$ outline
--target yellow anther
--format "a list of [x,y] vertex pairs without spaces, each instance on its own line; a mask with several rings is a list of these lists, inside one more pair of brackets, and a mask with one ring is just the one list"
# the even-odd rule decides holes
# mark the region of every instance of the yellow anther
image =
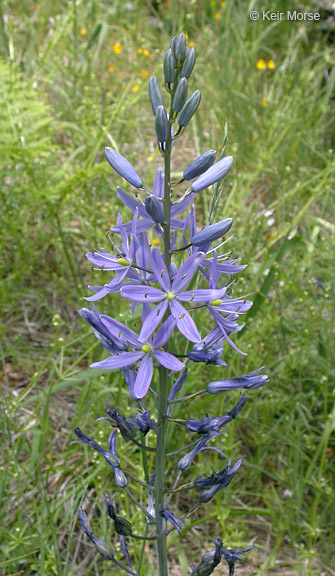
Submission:
[[186,272],[182,277],[182,279],[185,279],[186,277]]
[[160,275],[162,279],[164,272],[164,271],[162,268]]
[[173,300],[175,296],[173,292],[168,292],[167,294],[167,298],[169,301]]
[[209,305],[213,306],[217,306],[221,304],[221,300],[219,299],[215,299],[217,300],[214,300],[210,302],[209,301]]
[[193,300],[195,296],[195,295],[193,292],[192,295],[190,299],[190,302],[193,301]]
[[147,344],[145,344],[144,346],[143,344],[142,351],[145,353],[150,353],[151,351],[151,346]]
[[178,319],[180,320],[184,318],[185,317],[185,313],[181,315]]

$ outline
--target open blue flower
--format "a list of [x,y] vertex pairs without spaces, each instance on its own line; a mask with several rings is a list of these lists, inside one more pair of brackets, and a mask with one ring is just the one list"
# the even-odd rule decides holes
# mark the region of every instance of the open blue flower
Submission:
[[110,317],[105,315],[101,315],[101,321],[113,337],[117,337],[131,347],[133,351],[125,351],[115,354],[104,360],[92,364],[90,367],[111,370],[123,368],[133,365],[139,361],[139,365],[134,385],[134,393],[137,398],[143,398],[146,394],[151,383],[153,372],[153,358],[163,366],[168,369],[174,371],[180,371],[185,365],[173,355],[161,349],[170,337],[176,323],[175,319],[171,316],[165,321],[154,336],[152,336],[153,328],[146,338],[139,336],[132,330],[126,326]]
[[224,290],[216,290],[200,289],[189,291],[184,291],[185,286],[189,283],[202,261],[203,257],[202,253],[195,254],[188,258],[180,267],[172,281],[171,281],[163,259],[158,250],[154,249],[152,252],[152,269],[156,279],[162,289],[146,286],[140,286],[124,287],[120,290],[122,296],[131,300],[144,303],[160,303],[157,307],[153,309],[144,322],[142,328],[140,335],[140,339],[146,338],[159,323],[163,317],[168,307],[172,315],[176,321],[176,325],[179,330],[185,337],[193,342],[199,342],[201,338],[197,328],[190,314],[180,302],[196,303],[199,302],[207,302],[220,297],[224,292]]

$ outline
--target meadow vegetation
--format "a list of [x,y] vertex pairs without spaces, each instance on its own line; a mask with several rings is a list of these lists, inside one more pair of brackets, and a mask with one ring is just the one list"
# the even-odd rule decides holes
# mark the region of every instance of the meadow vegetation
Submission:
[[[226,454],[239,454],[247,459],[237,479],[208,506],[206,519],[195,516],[180,540],[172,539],[171,556],[176,562],[171,574],[186,575],[188,562],[197,561],[209,539],[203,520],[229,545],[240,549],[257,536],[257,550],[237,570],[237,574],[333,575],[335,550],[334,443],[335,415],[333,382],[334,328],[334,110],[335,52],[329,16],[324,10],[320,23],[250,21],[248,14],[255,6],[227,1],[112,2],[108,0],[39,0],[3,0],[0,10],[0,46],[1,282],[2,444],[1,469],[1,575],[108,575],[110,570],[88,545],[83,546],[75,515],[78,505],[95,506],[94,515],[101,531],[114,541],[103,508],[103,491],[113,489],[113,481],[104,463],[87,451],[69,445],[76,425],[106,445],[109,429],[94,420],[103,414],[108,401],[128,415],[128,395],[118,374],[90,370],[89,364],[106,356],[77,312],[89,292],[86,285],[101,283],[85,258],[88,244],[107,247],[105,232],[115,221],[118,209],[125,213],[114,192],[118,181],[103,157],[104,145],[112,146],[126,156],[148,183],[161,161],[156,145],[152,112],[147,93],[148,78],[153,74],[162,79],[161,60],[171,34],[184,30],[199,53],[194,81],[202,93],[202,102],[172,166],[175,177],[200,153],[211,148],[219,150],[227,130],[226,152],[234,157],[234,165],[226,181],[215,219],[233,217],[233,254],[249,265],[236,282],[235,295],[251,293],[254,305],[246,318],[246,326],[236,340],[248,356],[225,350],[226,376],[247,373],[263,365],[271,380],[265,388],[248,392],[248,401],[236,427],[232,425],[224,440]],[[196,403],[202,414],[223,414],[228,406],[207,396]],[[129,468],[143,466],[136,451],[123,443],[123,457]],[[198,216],[207,222],[210,191],[201,195]],[[189,392],[205,385],[206,370],[198,369]],[[113,315],[113,298],[99,302],[99,310]],[[124,500],[124,514],[135,520],[139,513]],[[132,321],[125,305],[122,321]],[[175,413],[185,416],[183,404]],[[170,437],[171,452],[177,441]],[[230,405],[238,397],[230,393]],[[151,575],[149,562],[144,570]]]

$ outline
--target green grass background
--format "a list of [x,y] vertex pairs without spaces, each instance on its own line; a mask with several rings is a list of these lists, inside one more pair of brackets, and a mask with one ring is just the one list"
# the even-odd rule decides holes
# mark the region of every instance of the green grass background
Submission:
[[[106,445],[109,428],[94,420],[103,413],[108,401],[128,416],[134,413],[119,375],[96,372],[88,364],[105,356],[91,332],[77,314],[89,285],[99,282],[85,259],[86,242],[107,248],[105,232],[115,221],[117,209],[126,214],[113,192],[120,182],[103,158],[104,145],[116,147],[130,160],[149,185],[161,160],[156,148],[152,113],[147,94],[148,77],[154,73],[162,80],[162,58],[171,35],[185,29],[199,54],[190,88],[202,90],[202,101],[198,114],[176,147],[173,170],[176,175],[204,149],[221,148],[226,120],[228,127],[227,153],[234,155],[234,166],[225,183],[216,218],[234,218],[233,254],[249,265],[234,287],[236,296],[254,291],[252,308],[237,342],[249,355],[243,358],[228,348],[224,355],[230,366],[225,375],[237,375],[264,366],[272,381],[263,389],[250,391],[245,409],[224,438],[225,451],[234,459],[244,455],[246,462],[231,485],[193,519],[179,541],[173,536],[170,550],[171,574],[187,575],[187,566],[209,548],[215,534],[221,534],[226,547],[245,547],[256,534],[256,550],[238,570],[238,574],[334,575],[335,532],[334,465],[334,287],[334,27],[331,9],[322,5],[320,23],[250,21],[249,11],[271,7],[254,2],[180,1],[126,3],[108,0],[49,1],[3,0],[0,9],[0,175],[1,310],[1,356],[2,368],[1,545],[0,574],[5,575],[109,575],[114,568],[103,562],[80,534],[74,514],[81,501],[99,537],[103,535],[119,550],[103,509],[103,490],[115,490],[109,469],[91,452],[68,445],[75,425]],[[238,397],[232,393],[211,400],[206,397],[175,409],[176,416],[225,413]],[[190,393],[219,376],[219,368],[194,369],[187,389]],[[135,472],[142,465],[135,449],[121,442],[122,462]],[[127,500],[119,496],[120,512],[143,528],[143,520]],[[199,224],[206,219],[211,192],[200,195],[197,210]],[[120,311],[118,299],[103,300],[98,309],[112,315]],[[190,478],[208,474],[210,463],[203,457],[190,473]],[[142,573],[153,574],[152,550],[148,550]],[[190,495],[177,498],[177,507],[184,512],[192,503]],[[171,451],[181,445],[180,428],[177,436],[169,435]],[[274,60],[275,68],[257,69],[258,60]],[[276,2],[277,11],[295,8],[290,2]],[[123,321],[132,321],[124,304]],[[213,469],[221,465],[213,456]],[[303,10],[316,11],[312,3]]]

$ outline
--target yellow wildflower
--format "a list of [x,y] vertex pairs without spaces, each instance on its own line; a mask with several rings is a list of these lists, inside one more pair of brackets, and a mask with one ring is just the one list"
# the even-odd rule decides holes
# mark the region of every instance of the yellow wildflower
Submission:
[[187,42],[188,39],[188,33],[186,32],[184,32],[185,38]]
[[193,47],[197,46],[196,45],[195,42],[191,41],[190,41],[188,45],[190,48]]
[[266,107],[267,105],[267,101],[265,97],[263,97],[261,101],[261,105],[262,107]]
[[138,54],[142,54],[143,52],[142,48],[138,48],[137,51]]
[[221,7],[225,7],[226,3],[227,2],[223,1],[221,3]]
[[115,66],[114,65],[110,65],[108,68],[109,73],[110,72],[113,72],[115,70]]
[[258,70],[262,70],[266,69],[266,62],[262,59],[260,59],[256,64],[256,66]]
[[152,162],[154,158],[152,153],[151,152],[147,158],[147,161]]
[[113,50],[115,54],[120,54],[122,50],[121,44],[118,42],[116,42],[113,47]]
[[217,71],[221,70],[220,69],[220,68],[217,64],[215,67],[216,72]]
[[276,69],[275,68],[276,66],[274,60],[270,59],[272,60],[269,60],[267,65],[270,70]]
[[80,34],[81,36],[85,36],[87,34],[87,30],[84,28],[80,30]]
[[132,91],[133,93],[137,92],[140,87],[138,84],[136,84],[132,87]]
[[214,14],[214,18],[217,20],[221,19],[222,15],[221,12],[217,12]]
[[123,74],[121,71],[118,75],[118,78],[122,79],[124,75]]
[[149,50],[147,49],[143,49],[143,55],[146,57],[148,57],[150,54]]
[[141,70],[139,74],[141,76],[139,77],[146,78],[147,78],[149,74],[150,73],[146,70]]

